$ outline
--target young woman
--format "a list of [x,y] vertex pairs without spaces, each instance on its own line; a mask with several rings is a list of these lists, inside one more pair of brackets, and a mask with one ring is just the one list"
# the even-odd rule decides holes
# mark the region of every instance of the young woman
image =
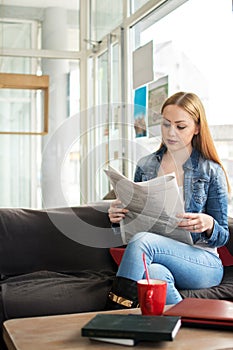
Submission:
[[[167,304],[177,304],[182,298],[178,290],[185,289],[199,289],[219,285],[223,276],[223,267],[216,248],[222,246],[227,242],[229,234],[228,229],[228,196],[229,186],[226,174],[218,156],[209,130],[203,105],[198,96],[192,93],[178,92],[167,99],[161,108],[162,118],[162,143],[158,151],[143,158],[137,164],[134,180],[138,182],[148,180],[155,177],[170,173],[175,172],[178,184],[183,194],[185,211],[178,224],[179,228],[190,231],[193,239],[193,245],[189,245],[155,233],[145,232],[138,232],[128,243],[121,263],[111,289],[106,308],[110,309],[137,306],[137,281],[144,277],[144,267],[142,261],[142,253],[146,253],[146,259],[151,278],[157,278],[167,281]],[[113,201],[109,209],[109,219],[114,224],[118,224],[124,218],[128,211],[120,206],[121,202],[117,199]]]

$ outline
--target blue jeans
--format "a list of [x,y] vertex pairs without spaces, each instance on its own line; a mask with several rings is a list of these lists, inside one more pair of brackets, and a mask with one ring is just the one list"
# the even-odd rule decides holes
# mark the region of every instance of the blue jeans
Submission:
[[124,277],[136,281],[145,277],[145,273],[142,255],[145,252],[150,278],[157,278],[167,281],[167,297],[166,304],[175,304],[182,300],[182,298],[178,290],[185,289],[198,289],[212,287],[220,284],[223,276],[223,266],[220,258],[216,255],[203,249],[188,245],[163,236],[152,233],[140,232],[131,239],[127,246],[116,276]]

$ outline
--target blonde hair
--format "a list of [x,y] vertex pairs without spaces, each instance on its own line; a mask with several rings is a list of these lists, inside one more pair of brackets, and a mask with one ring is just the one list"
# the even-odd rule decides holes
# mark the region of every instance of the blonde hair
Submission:
[[228,186],[228,190],[230,193],[230,186],[226,172],[221,162],[216,149],[214,143],[208,124],[204,107],[201,101],[197,95],[193,93],[177,92],[165,100],[164,104],[163,104],[161,109],[161,113],[163,113],[164,108],[169,105],[177,105],[188,113],[192,117],[194,121],[199,127],[199,133],[193,136],[192,143],[193,148],[197,149],[201,154],[204,158],[209,159],[219,164],[222,168],[225,174]]

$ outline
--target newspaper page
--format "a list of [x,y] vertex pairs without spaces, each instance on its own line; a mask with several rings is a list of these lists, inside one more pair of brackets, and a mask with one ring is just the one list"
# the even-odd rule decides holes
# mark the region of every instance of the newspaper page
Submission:
[[123,206],[129,210],[124,219],[120,221],[121,234],[124,245],[128,243],[132,236],[139,232],[152,232],[169,237],[176,240],[184,242],[191,245],[193,244],[191,233],[177,227],[179,220],[175,215],[184,213],[184,206],[183,199],[180,193],[176,178],[175,173],[168,174],[163,176],[154,178],[150,180],[142,182],[135,182],[130,180],[122,174],[109,166],[108,170],[104,170],[109,178],[117,197],[121,201]]

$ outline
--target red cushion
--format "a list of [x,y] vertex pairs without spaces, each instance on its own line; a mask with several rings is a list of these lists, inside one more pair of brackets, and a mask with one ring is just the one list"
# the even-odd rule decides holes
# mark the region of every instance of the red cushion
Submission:
[[110,248],[110,253],[112,257],[118,266],[119,266],[123,256],[125,249],[126,248]]
[[217,249],[219,254],[219,256],[221,259],[224,266],[232,266],[233,264],[233,257],[230,253],[226,246],[223,246]]
[[[233,264],[233,256],[232,256],[227,248],[228,247],[223,246],[223,247],[218,248],[218,252],[224,266],[232,266]],[[110,253],[112,257],[118,266],[120,265],[125,249],[126,248],[110,248]]]

